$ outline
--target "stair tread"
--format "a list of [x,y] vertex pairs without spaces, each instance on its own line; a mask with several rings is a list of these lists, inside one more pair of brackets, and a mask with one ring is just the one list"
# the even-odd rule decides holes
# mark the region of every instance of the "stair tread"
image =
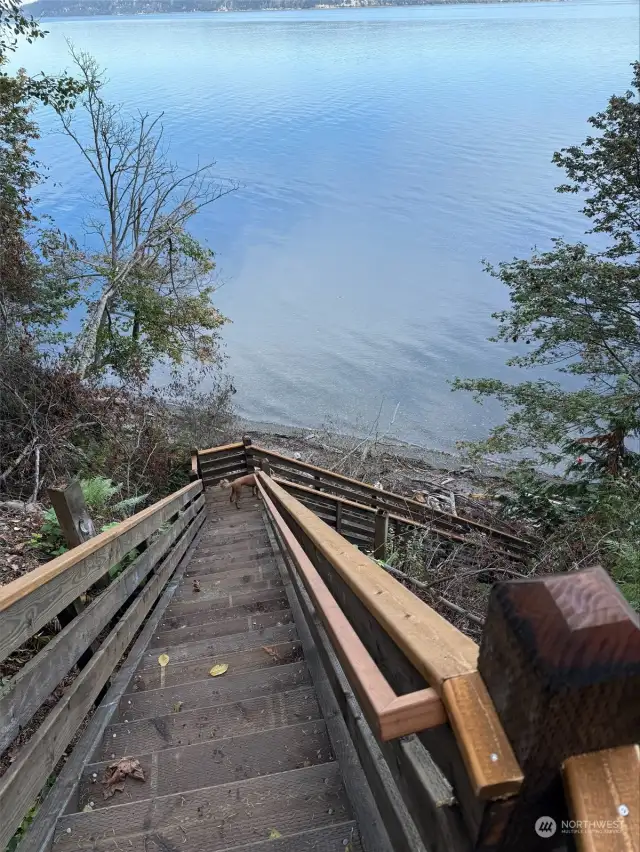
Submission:
[[117,723],[108,727],[96,759],[109,760],[113,752],[113,733],[117,734],[118,754],[131,754],[151,752],[173,747],[192,745],[197,742],[230,737],[272,729],[321,718],[313,686],[303,686],[288,691],[186,711],[158,717]]
[[267,627],[279,626],[290,623],[294,620],[290,609],[285,609],[266,613],[244,614],[232,619],[222,619],[200,623],[196,620],[195,624],[191,623],[188,617],[182,618],[183,624],[174,630],[164,630],[155,635],[149,645],[150,648],[161,646],[169,646],[175,643],[180,644],[189,641],[258,630],[262,630]]
[[219,599],[227,596],[230,592],[249,591],[259,592],[264,590],[282,587],[282,578],[278,572],[267,572],[263,579],[257,579],[251,582],[243,582],[241,577],[236,581],[230,581],[224,586],[213,584],[206,584],[200,583],[200,590],[195,592],[192,584],[177,590],[174,600],[181,602],[206,598],[207,596],[211,599]]
[[[114,836],[131,838],[135,849],[144,849],[143,845],[137,846],[136,836],[180,825],[189,833],[202,827],[208,834],[211,850],[225,849],[229,843],[244,843],[265,837],[264,826],[276,828],[282,834],[291,833],[349,819],[348,807],[337,764],[332,762],[255,778],[231,782],[134,802],[121,802],[107,809],[67,814],[61,818],[56,829],[54,849],[63,852],[87,848],[112,849]],[[229,808],[229,802],[242,804],[244,808]],[[286,808],[282,808],[279,798],[286,801]],[[132,848],[126,840],[121,848]],[[277,822],[274,816],[275,808],[278,816]]]
[[215,552],[199,555],[195,553],[190,561],[190,566],[204,564],[216,566],[221,563],[241,562],[246,560],[251,561],[269,556],[273,557],[273,551],[271,547],[257,547],[254,552],[245,550],[239,551],[231,550],[224,552]]
[[267,644],[272,646],[275,642],[292,641],[297,640],[297,632],[293,623],[279,627],[266,628],[260,631],[247,631],[243,633],[226,635],[196,642],[189,642],[164,648],[158,647],[146,650],[137,671],[151,667],[158,667],[158,656],[165,651],[173,663],[229,653],[234,653],[257,648]]
[[273,602],[287,600],[286,593],[283,589],[274,589],[256,593],[252,592],[246,593],[241,591],[232,594],[230,600],[206,601],[197,600],[185,602],[174,602],[166,610],[164,620],[183,615],[197,614],[201,612],[209,614],[219,614],[223,616],[229,609],[243,607],[246,612],[257,612],[268,611],[267,607]]
[[[200,574],[197,578],[201,586],[210,586],[231,584],[236,583],[240,580],[247,582],[244,578],[261,579],[263,575],[272,574],[276,574],[278,569],[274,560],[262,559],[250,564],[248,567],[241,565],[232,565],[221,571],[217,571],[210,574]],[[194,584],[188,569],[180,588]]]
[[[233,674],[229,673],[214,678],[208,675],[209,670],[203,665],[202,680],[157,689],[132,691],[124,694],[119,705],[122,720],[132,720],[170,714],[178,703],[182,701],[181,710],[185,711],[213,705],[287,690],[311,682],[305,661],[301,661],[271,668]],[[218,657],[218,663],[225,663],[224,657]]]
[[[169,663],[164,669],[164,675],[158,663],[154,668],[138,669],[127,688],[127,692],[134,692],[158,689],[183,684],[203,679],[203,672],[208,672],[219,660],[219,655],[213,654],[174,664]],[[262,645],[252,649],[231,653],[225,653],[224,657],[230,671],[236,673],[265,669],[298,661],[303,659],[302,649],[299,641],[290,641]]]
[[108,808],[122,801],[133,801],[198,789],[204,786],[217,785],[252,777],[267,775],[332,761],[332,754],[324,720],[313,720],[269,730],[141,754],[127,755],[138,759],[145,774],[145,781],[128,778],[123,782],[124,790],[107,799],[103,795],[102,779],[108,766],[123,755],[116,750],[114,759],[85,765],[80,781],[78,801],[80,810],[93,800],[95,809]]

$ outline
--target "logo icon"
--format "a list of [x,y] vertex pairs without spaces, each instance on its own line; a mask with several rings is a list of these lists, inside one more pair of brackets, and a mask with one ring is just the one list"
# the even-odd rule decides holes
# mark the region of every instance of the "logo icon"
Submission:
[[555,834],[557,826],[556,827],[556,822],[553,818],[546,816],[540,816],[535,823],[535,831],[540,837],[547,838],[551,837]]

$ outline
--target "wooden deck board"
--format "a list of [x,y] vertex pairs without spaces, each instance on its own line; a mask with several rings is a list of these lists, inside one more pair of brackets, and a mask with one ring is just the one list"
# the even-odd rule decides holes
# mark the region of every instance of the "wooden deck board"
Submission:
[[[72,811],[59,820],[53,848],[61,852],[118,848],[141,852],[179,848],[184,852],[234,850],[252,852],[338,852],[348,844],[352,852],[360,852],[359,836],[333,755],[265,525],[260,506],[254,498],[244,498],[239,509],[228,502],[228,491],[214,488],[206,493],[208,519],[177,589],[155,630],[99,747],[83,770]],[[109,765],[126,756],[139,759],[146,780],[125,779],[124,789],[105,799],[104,781]],[[222,676],[211,677],[210,669],[221,662],[230,667]],[[158,658],[165,653],[170,661],[162,667]]]

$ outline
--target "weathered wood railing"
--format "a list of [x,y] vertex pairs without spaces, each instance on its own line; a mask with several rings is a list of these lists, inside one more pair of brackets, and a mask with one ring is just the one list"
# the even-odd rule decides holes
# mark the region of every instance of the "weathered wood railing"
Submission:
[[496,552],[503,552],[512,559],[525,560],[530,553],[530,543],[508,532],[482,524],[472,519],[438,510],[397,494],[382,490],[342,475],[280,454],[251,443],[248,437],[242,441],[217,448],[194,451],[192,466],[193,475],[200,475],[206,486],[212,486],[227,478],[231,479],[267,463],[274,478],[354,544],[369,547],[373,544],[376,511],[385,514],[393,531],[401,534],[412,526],[427,526],[433,535],[445,541],[456,543],[467,543],[474,540],[489,541]]
[[[133,561],[123,566],[109,584],[35,656],[0,690],[0,752],[4,751],[56,687],[72,671],[88,647],[100,636],[100,644],[26,743],[16,750],[13,763],[0,779],[0,849],[4,849],[112,675],[115,668],[161,594],[205,518],[202,481],[196,481],[137,514],[0,589],[0,662],[52,621],[62,611],[104,577],[127,556]],[[81,767],[90,754],[117,703],[115,699],[103,705],[90,722],[96,730],[75,749],[65,771],[71,777],[70,764]],[[56,783],[46,799],[39,822],[43,847],[54,822],[45,818],[47,808],[52,816],[64,806],[70,789],[64,780]],[[119,682],[123,691],[128,679],[126,669]],[[41,848],[33,841],[31,848]]]
[[[270,477],[259,473],[260,490],[293,587],[368,780],[394,850],[506,850],[571,849],[637,852],[640,841],[640,763],[637,742],[640,737],[640,630],[638,620],[602,569],[496,584],[492,593],[489,615],[480,648],[338,534]],[[555,840],[534,830],[537,819],[557,825]],[[561,790],[563,772],[568,799]]]

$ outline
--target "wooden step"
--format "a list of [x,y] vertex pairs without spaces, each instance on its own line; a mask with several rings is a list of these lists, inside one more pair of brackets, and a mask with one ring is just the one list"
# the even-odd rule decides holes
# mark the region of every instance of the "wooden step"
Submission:
[[179,629],[186,624],[190,627],[215,621],[219,622],[268,613],[289,608],[285,590],[271,590],[265,593],[267,599],[257,598],[255,593],[246,596],[248,600],[245,604],[226,606],[212,606],[210,602],[191,601],[176,605],[173,612],[165,614],[159,626],[160,632]]
[[[112,760],[87,765],[83,771],[79,787],[79,809],[83,808],[92,800],[96,809],[200,788],[329,762],[333,759],[324,721],[315,720],[262,732],[136,755],[145,774],[145,781],[128,778],[124,781],[124,791],[108,799],[104,799],[102,781],[106,770]],[[284,810],[282,800],[278,806],[278,812]],[[121,755],[115,750],[116,759]]]
[[297,640],[297,633],[294,625],[286,625],[281,627],[267,628],[261,631],[252,631],[195,642],[178,645],[168,648],[160,648],[148,649],[144,655],[138,670],[158,667],[158,657],[161,653],[166,652],[173,664],[212,656],[219,660],[221,655],[241,652],[280,642],[288,642]]
[[250,531],[233,531],[227,532],[219,531],[215,534],[210,534],[202,537],[199,542],[198,552],[205,550],[233,545],[255,544],[260,543],[265,547],[269,540],[263,524]]
[[[327,763],[265,776],[129,803],[124,802],[112,808],[64,815],[57,825],[53,848],[57,852],[80,852],[84,850],[146,852],[150,849],[220,852],[230,847],[263,841],[274,830],[285,836],[342,824],[350,817],[349,809],[336,763]],[[339,852],[355,852],[356,847],[350,850],[342,844]],[[125,839],[114,845],[115,837]],[[103,794],[98,789],[95,798]],[[341,840],[350,835],[342,833]],[[271,840],[270,851],[275,848]],[[160,846],[154,837],[164,844]]]
[[[95,757],[96,761],[109,760],[112,753],[128,755],[146,753],[173,747],[193,745],[198,742],[247,734],[322,718],[312,686],[305,686],[290,691],[184,712],[174,713],[170,715],[115,724],[107,728],[101,748]],[[115,733],[119,749],[114,753],[113,738]]]
[[180,602],[201,599],[219,599],[226,596],[230,593],[236,593],[242,591],[251,591],[260,592],[265,590],[278,588],[283,585],[280,573],[268,573],[264,579],[257,579],[251,582],[235,581],[223,587],[214,583],[207,586],[200,584],[200,591],[195,591],[191,578],[189,584],[180,588],[174,596],[174,600]]
[[281,626],[292,622],[293,617],[289,609],[272,612],[252,614],[244,614],[234,619],[219,619],[202,623],[191,624],[190,622],[176,629],[159,632],[149,643],[150,648],[161,646],[168,647],[174,644],[178,644],[226,635],[241,633],[245,631],[262,630],[268,627]]
[[[301,661],[267,669],[233,674],[230,669],[226,674],[216,677],[208,676],[209,671],[203,663],[202,680],[154,690],[135,691],[125,694],[120,701],[120,720],[124,721],[170,715],[179,704],[182,712],[200,708],[288,690],[310,683],[309,674],[305,663]],[[217,657],[217,663],[221,664],[226,662],[224,655]]]
[[221,600],[209,602],[199,600],[172,603],[166,610],[165,618],[180,617],[184,615],[191,616],[201,612],[215,614],[216,618],[232,608],[243,608],[246,613],[269,611],[270,606],[281,602],[282,606],[277,606],[280,610],[288,606],[286,594],[282,588],[262,592],[258,597],[253,593],[240,592],[230,596],[230,601]]
[[188,576],[194,576],[213,575],[226,572],[230,570],[250,571],[255,569],[256,565],[260,565],[264,568],[269,567],[272,569],[276,569],[276,562],[272,554],[268,553],[235,560],[221,560],[217,562],[206,562],[195,564],[190,564],[187,572]]
[[[160,680],[164,679],[164,687],[201,680],[203,671],[208,671],[217,663],[217,656],[212,655],[165,666],[163,676],[162,669],[157,663],[153,668],[140,669],[133,677],[128,691],[138,691],[163,688]],[[225,653],[225,662],[229,664],[229,670],[235,673],[263,669],[300,661],[303,657],[299,642],[293,641],[264,646],[236,653]]]
[[270,557],[273,558],[273,551],[270,547],[261,547],[252,552],[236,552],[232,550],[218,555],[212,554],[200,556],[195,552],[189,564],[189,570],[201,565],[216,566],[221,564],[243,563]]
[[265,533],[243,538],[242,540],[230,542],[218,543],[205,542],[199,545],[194,555],[197,559],[207,555],[212,556],[221,556],[259,550],[264,550],[269,548],[269,539]]
[[[274,560],[265,559],[256,561],[248,567],[238,564],[229,565],[223,570],[207,574],[201,574],[197,575],[198,582],[201,586],[211,588],[215,586],[225,585],[232,580],[236,584],[239,579],[243,582],[252,582],[257,579],[263,579],[263,575],[277,573],[278,570]],[[189,580],[190,575],[188,571],[180,587],[193,585],[193,579]]]
[[245,537],[251,537],[256,533],[261,532],[265,532],[265,525],[261,517],[236,523],[232,523],[228,521],[221,522],[217,524],[211,525],[201,537],[199,542],[208,542],[213,541],[225,536],[234,535],[245,535]]

